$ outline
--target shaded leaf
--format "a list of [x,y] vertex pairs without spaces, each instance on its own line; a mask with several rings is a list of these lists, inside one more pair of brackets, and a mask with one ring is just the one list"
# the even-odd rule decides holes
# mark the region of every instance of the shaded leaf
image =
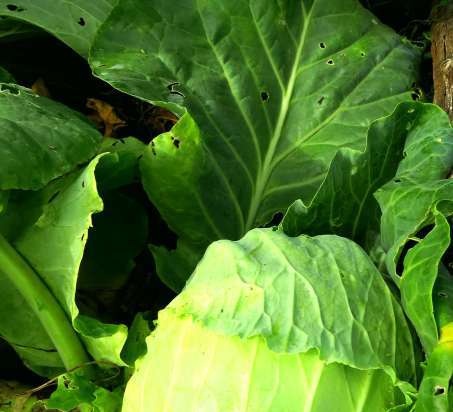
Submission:
[[[30,199],[31,205],[35,202],[35,212],[10,241],[41,277],[63,308],[82,338],[92,356],[96,359],[107,360],[121,365],[125,364],[119,356],[127,335],[127,328],[123,325],[108,325],[79,314],[75,301],[76,286],[79,268],[91,223],[91,214],[102,211],[103,203],[96,190],[95,168],[101,158],[97,157],[84,169],[55,182],[40,193],[38,203],[32,195]],[[52,375],[62,367],[59,356],[45,331],[40,326],[40,322],[20,293],[5,277],[0,276],[0,313],[4,314],[0,323],[0,333],[14,348],[33,370],[44,375]],[[2,217],[8,219],[8,213]]]
[[50,181],[71,171],[78,165],[88,161],[96,154],[101,136],[83,116],[61,104],[32,93],[28,89],[15,85],[1,84],[0,89],[0,190],[15,189],[40,189]]

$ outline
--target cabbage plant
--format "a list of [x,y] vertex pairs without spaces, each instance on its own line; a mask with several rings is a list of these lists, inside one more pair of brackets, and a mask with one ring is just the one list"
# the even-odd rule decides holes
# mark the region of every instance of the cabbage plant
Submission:
[[126,390],[123,411],[200,411],[292,411],[385,411],[410,402],[411,390],[410,382],[415,383],[415,367],[414,346],[409,328],[400,306],[369,258],[360,247],[346,239],[332,235],[289,237],[277,230],[255,229],[238,241],[218,241],[211,245],[197,267],[184,291],[160,313],[156,329],[147,339],[148,353],[141,361]]
[[[387,27],[369,10],[372,0],[20,0],[0,0],[0,41],[7,51],[0,53],[0,411],[127,412],[451,412],[453,403],[453,270],[451,237],[453,213],[453,130],[447,114],[433,104],[418,102],[422,94],[416,85],[423,48]],[[37,79],[29,90],[28,75],[35,68],[18,65],[12,52],[17,41],[61,41],[83,75],[92,112],[52,88],[59,81]],[[9,361],[22,362],[45,385],[28,391],[2,375]],[[57,383],[49,398],[40,388]],[[62,88],[68,89],[73,80],[68,75]],[[157,132],[149,127],[164,120]]]

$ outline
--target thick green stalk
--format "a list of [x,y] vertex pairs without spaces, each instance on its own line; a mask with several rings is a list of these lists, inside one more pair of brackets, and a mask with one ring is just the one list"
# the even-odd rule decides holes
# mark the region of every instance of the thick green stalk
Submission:
[[16,288],[30,306],[40,321],[56,348],[66,369],[69,370],[79,366],[89,361],[88,357],[82,344],[73,328],[71,323],[56,298],[40,278],[21,256],[0,233],[0,273],[7,277]]

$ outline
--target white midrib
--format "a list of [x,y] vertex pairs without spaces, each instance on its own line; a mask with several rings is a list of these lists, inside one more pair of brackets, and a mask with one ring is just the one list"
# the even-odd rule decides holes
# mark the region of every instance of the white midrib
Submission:
[[294,62],[286,91],[283,96],[279,114],[274,132],[271,138],[261,169],[258,171],[255,189],[252,196],[245,226],[245,232],[254,227],[256,216],[261,203],[264,192],[273,169],[272,164],[277,146],[280,140],[292,97],[297,76],[297,73],[311,15],[314,5],[313,5],[308,15],[304,16],[304,24]]

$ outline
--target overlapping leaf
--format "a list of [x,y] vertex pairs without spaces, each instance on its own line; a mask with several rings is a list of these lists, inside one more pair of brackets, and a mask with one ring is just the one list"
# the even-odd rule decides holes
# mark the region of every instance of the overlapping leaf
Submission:
[[[75,300],[78,272],[91,223],[91,215],[102,210],[103,204],[96,190],[95,169],[100,157],[96,157],[84,170],[70,175],[57,181],[32,197],[25,196],[25,201],[17,201],[24,208],[34,210],[20,222],[15,224],[20,230],[2,231],[14,246],[41,277],[61,305],[76,329],[81,335],[88,350],[95,359],[107,360],[123,365],[120,354],[127,336],[127,328],[122,325],[106,325],[94,319],[79,315]],[[0,333],[16,350],[30,367],[43,375],[52,374],[62,365],[50,339],[40,325],[40,322],[20,293],[5,276],[0,276],[0,311],[2,318],[0,325]],[[15,209],[2,215],[2,220],[10,222],[11,213],[17,213],[18,208],[12,202],[8,207]]]
[[[433,289],[437,278],[440,260],[449,245],[449,225],[445,217],[453,214],[453,180],[448,179],[453,163],[453,130],[446,114],[436,106],[426,106],[426,110],[422,111],[408,126],[413,130],[408,136],[405,149],[405,157],[400,164],[395,179],[376,192],[376,197],[382,210],[381,229],[382,244],[387,252],[386,259],[387,269],[401,291],[402,303],[408,316],[414,325],[427,353],[431,352],[439,339],[433,306]],[[397,269],[397,264],[405,247],[410,249],[404,258],[402,269]]]
[[46,98],[33,94],[29,90],[19,86],[10,84],[0,84],[0,190],[17,189],[39,189],[52,180],[69,172],[79,165],[91,159],[96,153],[102,137],[83,116],[63,105]]
[[[360,368],[391,366],[407,379],[413,376],[413,356],[411,339],[402,312],[379,273],[363,250],[351,241],[332,235],[327,235],[310,238],[305,236],[291,238],[279,231],[268,229],[256,229],[249,232],[239,242],[219,241],[210,246],[184,290],[168,307],[179,315],[190,315],[208,327],[227,335],[237,335],[243,338],[263,336],[273,351],[290,353],[305,352],[315,347],[319,350],[321,358],[329,362],[338,362]],[[390,352],[382,337],[394,336],[390,340],[398,343]]]
[[0,15],[13,17],[16,19],[22,20],[37,26],[51,33],[64,42],[84,57],[88,57],[88,51],[98,28],[111,11],[117,0],[42,0],[38,1],[30,0],[0,0]]
[[[411,102],[399,105],[392,115],[378,120],[372,124],[368,133],[366,149],[363,153],[345,149],[340,150],[332,161],[326,177],[312,201],[307,205],[301,200],[296,201],[288,210],[281,224],[284,231],[293,237],[303,233],[308,234],[336,233],[364,243],[369,231],[378,232],[380,219],[379,205],[373,195],[375,191],[394,177],[398,169],[400,162],[410,149],[413,140],[420,132],[420,123],[427,127],[431,126],[431,114],[435,113],[443,119],[438,110],[431,105]],[[445,149],[437,144],[434,148]],[[427,121],[423,122],[424,117]]]
[[[322,0],[293,2],[243,1],[230,2],[182,0],[170,3],[163,1],[121,0],[102,28],[91,51],[91,64],[97,75],[125,92],[181,112],[180,105],[188,110],[172,131],[157,138],[146,152],[142,162],[143,181],[149,195],[171,227],[179,236],[183,247],[170,254],[164,251],[157,258],[168,272],[160,274],[170,285],[179,277],[185,279],[207,244],[218,238],[238,238],[251,228],[268,222],[276,212],[285,210],[290,203],[299,198],[309,200],[321,182],[337,150],[342,147],[363,149],[367,130],[371,121],[392,111],[396,103],[409,98],[407,91],[413,81],[418,52],[389,29],[383,26],[355,0],[337,1]],[[189,263],[175,275],[167,258]],[[199,252],[187,256],[187,250]]]

